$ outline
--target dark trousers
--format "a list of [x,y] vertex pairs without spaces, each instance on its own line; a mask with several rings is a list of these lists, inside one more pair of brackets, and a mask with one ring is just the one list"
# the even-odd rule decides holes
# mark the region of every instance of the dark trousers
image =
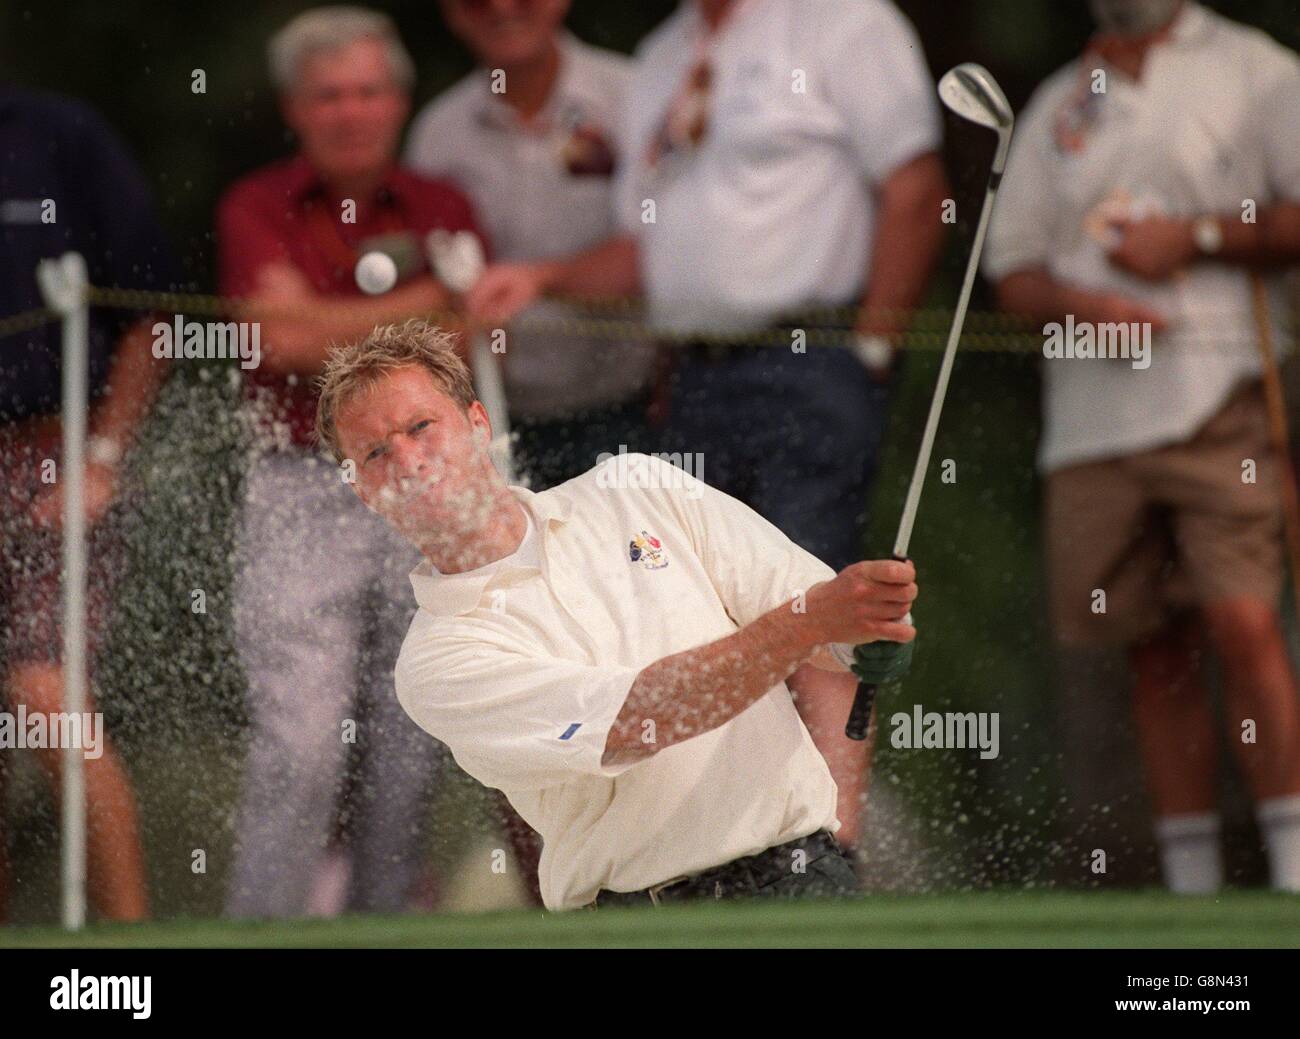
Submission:
[[538,491],[552,487],[584,473],[596,465],[601,453],[616,455],[624,444],[628,453],[651,450],[647,410],[649,399],[648,394],[614,406],[583,410],[560,418],[542,419],[521,416],[512,418],[511,423],[514,440],[514,461],[517,472],[526,479],[531,490]]
[[672,378],[671,410],[662,451],[703,454],[703,481],[746,503],[794,541],[838,571],[862,557],[868,495],[887,418],[890,385],[877,383],[849,352],[832,347],[812,346],[801,355],[782,345],[711,350],[705,347],[687,347],[677,356]]
[[827,831],[823,830],[771,848],[752,856],[746,856],[676,882],[628,893],[601,891],[592,905],[596,908],[759,897],[797,899],[828,897],[850,897],[860,893],[860,885],[850,861]]

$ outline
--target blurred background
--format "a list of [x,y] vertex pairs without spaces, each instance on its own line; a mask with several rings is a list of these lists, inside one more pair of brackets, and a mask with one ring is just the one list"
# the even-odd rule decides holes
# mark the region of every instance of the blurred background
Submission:
[[[881,709],[1001,711],[1001,756],[917,754],[878,744],[866,853],[874,887],[897,890],[1154,883],[1158,875],[1146,800],[1125,715],[1127,678],[1120,662],[1102,653],[1066,662],[1054,660],[1045,626],[1035,451],[1041,418],[1035,341],[1009,336],[960,354],[934,458],[958,460],[957,483],[931,482],[913,543],[924,592],[917,614],[921,637],[916,666],[904,686],[886,693]],[[101,669],[99,699],[136,780],[155,916],[218,913],[248,718],[229,616],[230,561],[242,469],[236,382],[225,365],[176,366],[130,468],[141,494],[129,524],[129,562]],[[10,3],[0,8],[0,78],[85,99],[120,133],[146,174],[193,291],[213,292],[212,210],[225,185],[289,150],[265,71],[264,42],[307,3],[270,1],[239,5],[59,1],[37,5]],[[1037,83],[1078,53],[1092,29],[1084,0],[898,0],[919,33],[934,77],[960,61],[978,61],[993,71],[1018,112]],[[449,765],[430,819],[428,904],[459,909],[514,904],[514,879],[457,867],[501,842],[492,833],[477,786]],[[13,860],[12,922],[50,920],[57,912],[58,817],[55,802],[34,772],[18,761],[0,815]],[[868,554],[888,552],[933,382],[941,336],[908,356],[875,491]],[[447,33],[431,0],[379,0],[371,5],[392,15],[417,63],[416,108],[470,70],[470,57]],[[568,25],[583,40],[627,52],[676,6],[668,0],[575,0]],[[992,135],[945,115],[945,156],[960,214],[976,214],[993,145]],[[1229,882],[1258,884],[1265,874],[1247,804],[1225,753]],[[1090,688],[1107,738],[1065,755],[1052,690],[1067,678]],[[1207,6],[1300,49],[1300,10],[1294,0],[1209,0]],[[952,231],[925,306],[952,307],[973,229],[962,219]],[[1079,770],[1093,770],[1091,789],[1107,789],[1094,811],[1066,806]],[[1091,877],[1084,868],[1089,849],[1112,848],[1110,873]],[[176,607],[197,587],[207,591],[207,615]],[[979,283],[971,311],[992,310],[986,285]],[[206,70],[207,94],[190,92],[192,70]],[[207,874],[189,869],[195,848],[208,851]]]

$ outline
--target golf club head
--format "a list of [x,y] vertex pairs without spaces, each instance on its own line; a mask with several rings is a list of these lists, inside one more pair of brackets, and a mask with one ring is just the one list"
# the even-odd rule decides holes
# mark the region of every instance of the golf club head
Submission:
[[970,121],[993,130],[998,134],[999,141],[992,168],[994,174],[1000,175],[1004,167],[1014,119],[1013,113],[1005,95],[990,72],[978,63],[967,62],[954,67],[944,74],[938,85],[938,92],[943,103],[956,114]]

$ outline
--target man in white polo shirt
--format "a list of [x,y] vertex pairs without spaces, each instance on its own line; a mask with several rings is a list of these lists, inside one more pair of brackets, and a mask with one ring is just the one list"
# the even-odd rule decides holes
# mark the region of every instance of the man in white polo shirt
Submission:
[[[644,292],[655,327],[689,342],[674,353],[670,418],[661,440],[665,450],[702,456],[708,483],[742,500],[813,554],[839,569],[860,556],[870,485],[887,416],[889,354],[922,292],[942,242],[941,206],[947,187],[937,152],[941,133],[934,88],[913,28],[889,0],[687,0],[638,47],[624,115],[616,200],[621,233],[593,249],[545,261],[492,266],[467,296],[468,309],[481,319],[504,320],[541,295],[613,295]],[[865,777],[860,747],[843,736],[844,705],[825,691],[798,704],[840,783],[845,843],[856,842]],[[814,324],[840,324],[855,331],[859,352],[817,346]],[[809,309],[839,308],[841,318],[807,317]],[[805,347],[795,329],[812,332]]]
[[1166,882],[1176,891],[1209,892],[1221,884],[1215,717],[1197,671],[1206,643],[1220,656],[1234,748],[1253,796],[1276,887],[1300,890],[1300,704],[1277,610],[1281,581],[1281,462],[1269,442],[1251,278],[1264,276],[1272,295],[1270,320],[1281,335],[1280,271],[1300,261],[1300,61],[1265,35],[1181,0],[1091,0],[1101,30],[1084,53],[1041,85],[1021,118],[987,242],[986,267],[1007,309],[1078,329],[1135,325],[1153,333],[1144,359],[1051,355],[1044,362],[1046,420],[1039,462],[1046,475],[1047,541],[1054,629],[1063,645],[1126,645],[1135,674],[1134,715],[1148,778]]
[[818,670],[849,691],[857,681],[828,649],[832,645],[915,638],[907,614],[916,593],[912,564],[884,561],[854,564],[838,575],[747,507],[661,461],[640,454],[616,456],[564,485],[541,493],[506,486],[489,460],[490,425],[449,336],[418,322],[380,328],[362,342],[337,353],[322,381],[317,432],[339,459],[355,463],[357,494],[426,555],[411,577],[419,607],[396,667],[397,697],[415,721],[447,745],[467,773],[502,792],[544,839],[540,876],[544,903],[552,909],[645,900],[849,893],[854,873],[829,834],[837,827],[835,782],[790,700]]
[[[413,122],[406,152],[408,165],[428,175],[450,179],[470,196],[499,261],[526,261],[584,249],[607,238],[615,228],[611,189],[618,156],[616,132],[631,65],[626,56],[590,46],[562,29],[569,0],[441,0],[445,22],[478,59],[479,68],[429,104]],[[646,449],[647,412],[657,353],[653,343],[519,328],[509,330],[503,360],[517,468],[537,491],[585,472],[600,453]],[[537,322],[563,323],[576,317],[573,305],[550,299],[538,302],[521,317]]]

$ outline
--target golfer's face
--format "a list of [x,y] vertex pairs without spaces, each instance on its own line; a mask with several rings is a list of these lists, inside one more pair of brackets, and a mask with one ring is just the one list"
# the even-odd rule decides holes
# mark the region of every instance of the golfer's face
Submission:
[[365,503],[413,541],[439,528],[464,529],[475,524],[476,511],[490,507],[490,462],[486,448],[491,435],[486,412],[477,401],[466,411],[442,390],[430,372],[410,366],[382,376],[371,387],[354,395],[340,408],[336,421],[341,448],[356,465],[355,489]]

